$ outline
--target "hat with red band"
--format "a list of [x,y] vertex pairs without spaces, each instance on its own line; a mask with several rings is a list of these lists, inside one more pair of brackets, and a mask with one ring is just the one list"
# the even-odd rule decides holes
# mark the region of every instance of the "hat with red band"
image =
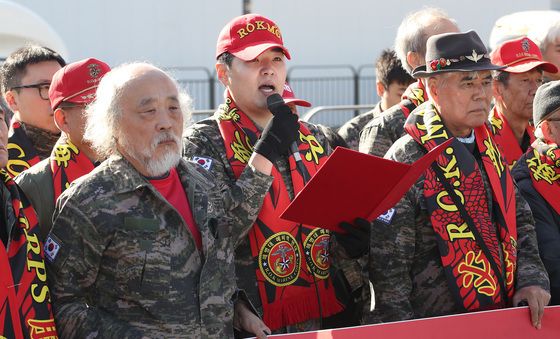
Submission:
[[299,106],[308,107],[312,106],[311,103],[305,100],[296,98],[294,93],[292,89],[288,83],[284,83],[284,90],[282,94],[282,98],[283,98],[285,103],[292,103]]
[[216,48],[216,59],[226,51],[245,61],[253,60],[266,50],[273,48],[280,48],[288,59],[290,59],[290,55],[287,49],[284,47],[281,33],[277,25],[271,20],[263,16],[256,14],[246,14],[248,15],[239,16],[231,20],[222,30],[219,35]]
[[530,39],[525,37],[515,39],[506,41],[500,44],[491,54],[492,63],[502,66],[507,66],[503,71],[514,73],[523,73],[539,67],[544,71],[551,73],[557,73],[558,69],[554,64],[544,61],[539,47]]
[[56,72],[53,76],[49,90],[49,97],[52,109],[54,110],[64,101],[79,104],[88,104],[94,100],[97,87],[100,81],[105,74],[110,71],[110,67],[105,63],[93,58],[88,58],[67,65]]

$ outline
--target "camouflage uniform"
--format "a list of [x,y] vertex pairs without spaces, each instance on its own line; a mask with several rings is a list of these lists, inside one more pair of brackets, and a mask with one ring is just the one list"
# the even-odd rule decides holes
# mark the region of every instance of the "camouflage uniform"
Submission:
[[[210,171],[216,178],[217,182],[225,183],[233,187],[237,186],[242,187],[249,185],[244,178],[244,174],[250,169],[248,165],[237,181],[226,155],[226,149],[218,125],[218,121],[215,114],[213,117],[204,120],[188,128],[185,133],[184,144],[184,157],[188,159],[195,157],[204,157],[212,159]],[[235,257],[238,286],[246,292],[258,311],[262,313],[262,307],[255,275],[255,260],[251,252],[249,240],[245,233],[241,242],[235,253]],[[341,259],[346,256],[340,246],[333,246],[331,249],[334,259],[339,259],[338,264],[353,290],[359,289],[363,283],[359,267],[354,259]],[[275,164],[282,176],[287,188],[291,200],[294,196],[292,181],[287,157],[281,157]],[[316,138],[319,144],[324,146],[324,151],[330,154],[332,150],[324,134],[314,125],[301,121],[305,126]],[[264,199],[252,200],[252,208],[260,210]],[[255,220],[257,215],[244,226],[251,227]],[[270,182],[265,188],[268,189]],[[333,264],[337,264],[336,260]]]
[[[442,266],[441,257],[437,245],[436,235],[429,217],[423,192],[424,182],[423,174],[395,207],[395,212],[388,226],[380,222],[374,223],[371,240],[369,274],[375,290],[376,310],[368,314],[364,314],[366,323],[384,322],[451,314],[459,312],[448,286],[448,282]],[[517,271],[515,288],[519,289],[526,286],[535,285],[549,290],[549,281],[539,256],[533,218],[529,206],[515,189],[518,243]],[[425,153],[424,149],[407,134],[396,142],[387,153],[386,158],[409,164],[421,158]],[[485,186],[491,187],[485,170],[481,170]],[[491,190],[486,189],[489,204],[493,202]]]
[[[20,122],[21,125],[27,137],[33,146],[35,151],[41,160],[45,159],[50,157],[51,152],[56,142],[60,137],[60,132],[55,133]],[[7,142],[13,142],[10,138]]]
[[[246,180],[252,189],[235,192],[217,184],[210,174],[195,164],[182,160],[176,168],[187,195],[194,219],[202,236],[203,250],[199,252],[184,220],[174,207],[142,176],[121,156],[113,156],[87,175],[80,178],[59,197],[55,211],[53,228],[46,243],[53,239],[60,247],[48,269],[56,321],[62,338],[139,338],[143,336],[163,338],[179,337],[183,338],[232,337],[233,299],[236,291],[233,260],[234,234],[248,231],[236,227],[225,211],[242,208],[247,218],[257,217],[235,201],[262,199],[268,187],[259,176],[253,177],[259,184]],[[243,195],[234,198],[232,194]]]
[[355,117],[348,121],[339,128],[338,133],[345,141],[350,149],[358,151],[360,140],[360,135],[365,126],[371,121],[378,116],[383,112],[381,108],[381,102],[378,102],[374,109],[359,115]]

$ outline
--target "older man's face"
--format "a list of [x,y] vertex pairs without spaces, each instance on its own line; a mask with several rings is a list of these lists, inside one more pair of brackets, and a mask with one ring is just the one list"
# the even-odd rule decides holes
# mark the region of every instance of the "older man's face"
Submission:
[[181,137],[183,125],[183,115],[180,106],[177,87],[169,77],[158,69],[144,68],[135,72],[134,78],[125,85],[119,102],[122,113],[119,123],[120,130],[117,135],[117,143],[119,150],[143,175],[153,177],[163,175],[179,162],[181,151]]
[[549,115],[542,124],[542,128],[543,134],[547,142],[552,142],[560,145],[560,110],[559,110]]
[[477,72],[456,72],[440,75],[429,79],[429,85],[433,94],[432,98],[440,110],[444,122],[446,126],[455,136],[462,137],[467,136],[473,129],[482,125],[487,119],[490,107],[492,96],[492,91],[491,84],[492,80],[490,71],[481,71]]

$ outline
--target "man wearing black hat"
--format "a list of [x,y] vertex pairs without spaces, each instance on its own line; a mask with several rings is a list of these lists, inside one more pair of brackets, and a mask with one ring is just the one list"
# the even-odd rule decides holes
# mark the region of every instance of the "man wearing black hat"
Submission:
[[541,86],[537,91],[534,101],[533,117],[535,124],[535,141],[525,154],[521,157],[512,170],[512,175],[515,179],[521,195],[526,199],[530,206],[534,217],[540,255],[549,275],[551,289],[551,304],[556,305],[560,304],[560,201],[558,197],[560,193],[560,151],[558,147],[560,140],[560,81],[554,81]]
[[507,166],[490,134],[486,121],[492,95],[490,71],[502,68],[491,63],[483,43],[473,30],[466,33],[448,33],[432,36],[427,41],[426,66],[417,67],[412,74],[417,78],[424,78],[430,99],[410,113],[405,124],[406,135],[399,139],[386,154],[386,158],[410,164],[438,145],[451,138],[456,138],[451,144],[424,173],[394,208],[386,213],[389,217],[373,225],[370,253],[369,273],[376,293],[376,310],[371,315],[374,321],[393,321],[507,307],[525,301],[530,305],[533,325],[539,329],[544,306],[549,302],[549,281],[538,254],[534,224],[528,205],[517,193]]

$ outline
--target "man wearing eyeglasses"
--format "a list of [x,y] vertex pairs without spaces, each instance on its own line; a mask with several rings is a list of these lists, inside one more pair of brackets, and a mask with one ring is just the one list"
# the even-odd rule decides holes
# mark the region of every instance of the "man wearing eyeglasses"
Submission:
[[17,50],[8,57],[2,66],[1,71],[2,78],[1,82],[4,99],[14,114],[10,124],[8,149],[9,153],[9,159],[6,169],[12,178],[41,160],[49,157],[53,146],[59,138],[60,132],[54,123],[53,112],[50,106],[48,93],[52,77],[56,71],[65,65],[65,61],[59,54],[48,48],[36,45],[28,45]]
[[54,120],[57,127],[61,132],[61,136],[52,149],[50,157],[43,160],[17,176],[16,181],[36,211],[39,221],[41,241],[45,239],[52,226],[52,219],[56,201],[62,192],[75,180],[94,169],[96,161],[100,160],[90,144],[83,139],[85,121],[85,106],[94,100],[97,87],[100,81],[106,73],[110,71],[110,67],[103,62],[92,58],[88,58],[66,65],[55,73],[49,90],[50,104],[54,113]]

